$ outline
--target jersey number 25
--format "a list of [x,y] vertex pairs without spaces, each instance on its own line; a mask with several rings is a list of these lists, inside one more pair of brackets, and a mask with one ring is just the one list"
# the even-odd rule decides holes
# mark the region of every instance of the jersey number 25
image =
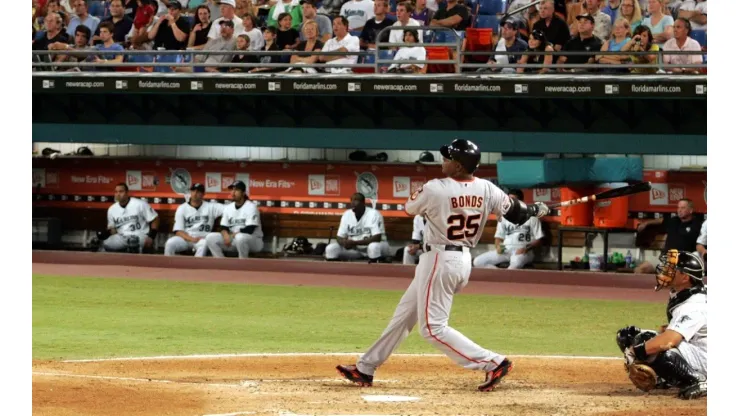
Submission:
[[471,238],[476,235],[480,227],[481,214],[477,214],[465,217],[467,216],[460,214],[450,215],[447,219],[448,226],[447,233],[447,238],[452,241],[459,240],[466,238]]

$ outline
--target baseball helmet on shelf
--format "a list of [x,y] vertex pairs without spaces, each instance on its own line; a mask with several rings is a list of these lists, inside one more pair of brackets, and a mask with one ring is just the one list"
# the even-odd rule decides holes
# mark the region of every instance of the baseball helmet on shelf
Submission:
[[451,144],[442,146],[440,152],[444,158],[459,162],[465,169],[469,173],[473,173],[477,170],[480,163],[481,155],[479,147],[474,143],[468,140],[462,139],[456,139]]
[[705,269],[703,261],[697,253],[674,250],[676,249],[672,249],[667,251],[664,255],[660,256],[660,263],[656,268],[656,291],[669,286],[674,279],[677,271],[688,274],[694,284],[702,283],[705,275]]

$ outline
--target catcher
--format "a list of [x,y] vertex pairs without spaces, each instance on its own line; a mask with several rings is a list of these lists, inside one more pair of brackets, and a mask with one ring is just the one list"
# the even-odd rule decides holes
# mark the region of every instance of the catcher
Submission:
[[625,367],[633,384],[641,390],[647,392],[657,388],[662,389],[679,388],[678,397],[682,399],[694,399],[707,396],[707,288],[703,282],[704,272],[704,263],[696,253],[674,250],[670,250],[660,258],[660,263],[656,270],[656,291],[670,286],[670,293],[667,309],[668,324],[661,327],[660,333],[631,326],[621,329],[617,332],[616,341],[625,358]]

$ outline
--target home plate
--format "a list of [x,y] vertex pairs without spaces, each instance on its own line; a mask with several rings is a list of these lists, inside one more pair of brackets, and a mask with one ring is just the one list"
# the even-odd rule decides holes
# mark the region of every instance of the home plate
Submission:
[[422,400],[418,397],[409,396],[387,395],[363,395],[362,397],[365,401],[370,402],[410,402]]

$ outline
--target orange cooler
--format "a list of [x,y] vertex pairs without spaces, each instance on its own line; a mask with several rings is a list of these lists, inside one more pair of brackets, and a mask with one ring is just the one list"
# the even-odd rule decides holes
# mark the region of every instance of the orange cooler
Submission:
[[[629,197],[623,197],[615,198],[599,201],[595,201],[593,209],[593,226],[600,228],[626,228],[628,220]],[[597,193],[620,187],[627,186],[627,183],[608,183],[599,185],[595,191]]]
[[[592,201],[587,203],[579,204],[560,208],[561,213],[560,218],[560,224],[566,226],[589,226],[592,224],[593,206]],[[592,193],[586,188],[560,188],[561,201],[565,201],[589,195]]]

